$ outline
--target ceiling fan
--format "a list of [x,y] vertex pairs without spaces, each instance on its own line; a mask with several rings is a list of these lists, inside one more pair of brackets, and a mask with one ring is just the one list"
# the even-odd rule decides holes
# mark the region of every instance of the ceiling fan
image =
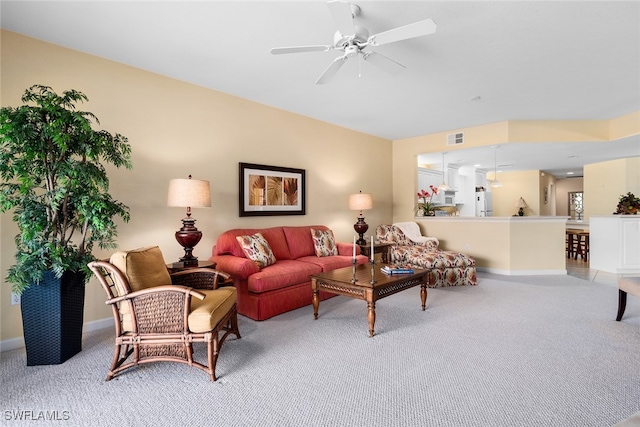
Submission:
[[272,48],[270,52],[274,55],[318,51],[338,50],[344,52],[341,56],[335,58],[318,79],[315,84],[324,84],[328,83],[348,59],[357,56],[391,74],[396,75],[405,70],[404,66],[385,56],[372,50],[365,49],[434,33],[437,25],[430,19],[424,20],[369,36],[368,30],[355,24],[354,19],[360,12],[360,6],[339,0],[327,1],[329,10],[338,27],[334,37],[334,45],[326,45],[298,46]]

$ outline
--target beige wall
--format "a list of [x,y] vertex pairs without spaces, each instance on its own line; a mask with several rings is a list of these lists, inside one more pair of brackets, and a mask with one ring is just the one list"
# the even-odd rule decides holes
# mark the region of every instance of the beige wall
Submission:
[[[201,259],[207,259],[218,235],[228,229],[238,227],[263,227],[281,225],[324,224],[332,228],[340,241],[351,241],[357,214],[347,209],[348,194],[361,191],[373,193],[374,209],[366,212],[366,221],[373,226],[391,221],[391,142],[182,82],[8,32],[1,31],[1,106],[17,106],[25,89],[34,84],[50,85],[58,93],[72,88],[84,92],[91,100],[81,108],[96,114],[104,129],[127,136],[133,150],[133,171],[110,171],[112,196],[131,208],[131,222],[120,225],[118,243],[123,249],[159,244],[167,262],[177,261],[183,251],[173,237],[185,213],[182,208],[166,208],[166,193],[169,179],[192,177],[211,181],[212,207],[208,209],[193,209],[197,227],[205,234],[193,253]],[[238,217],[238,165],[239,161],[305,169],[307,182],[306,216]],[[18,305],[10,306],[10,285],[5,283],[0,289],[0,341],[22,337],[21,318]],[[8,267],[13,264],[15,227],[8,212],[0,216],[0,273],[4,279]],[[111,315],[104,304],[104,294],[93,279],[87,287],[85,323],[106,318]],[[101,258],[108,253],[96,253]]]
[[640,195],[640,157],[622,159],[587,165],[584,168],[584,199],[585,219],[588,220],[590,215],[609,215],[615,212],[620,196],[632,191],[636,196]]
[[504,186],[490,189],[494,194],[493,199],[494,216],[511,216],[517,214],[518,210],[515,206],[521,196],[529,206],[523,210],[526,216],[541,215],[540,210],[540,203],[539,195],[541,191],[540,171],[536,170],[509,172],[498,173],[498,179]]

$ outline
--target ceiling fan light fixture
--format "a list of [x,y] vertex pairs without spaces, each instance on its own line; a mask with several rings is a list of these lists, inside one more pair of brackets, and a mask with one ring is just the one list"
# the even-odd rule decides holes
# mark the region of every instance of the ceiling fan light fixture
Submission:
[[343,62],[349,58],[358,57],[362,54],[364,60],[392,75],[396,75],[405,70],[404,66],[381,54],[370,55],[373,51],[364,51],[364,49],[397,42],[434,33],[436,32],[436,25],[431,19],[427,19],[378,33],[370,36],[368,30],[355,24],[355,18],[362,12],[358,5],[339,0],[331,0],[326,3],[338,29],[335,33],[333,46],[296,46],[272,48],[270,52],[275,55],[318,51],[337,50],[344,51],[343,55],[334,60],[316,82],[316,84],[327,84],[338,70]]

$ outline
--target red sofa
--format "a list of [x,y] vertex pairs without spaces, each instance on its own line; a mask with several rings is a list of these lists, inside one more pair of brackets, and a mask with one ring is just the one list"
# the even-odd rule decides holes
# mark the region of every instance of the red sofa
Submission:
[[[316,255],[311,229],[330,230],[325,226],[276,227],[261,229],[232,229],[221,234],[213,248],[210,260],[217,263],[216,268],[231,275],[238,292],[238,313],[255,320],[264,320],[279,314],[312,304],[312,293],[310,275],[352,265],[353,244],[337,242],[338,255],[320,257]],[[237,236],[252,235],[259,232],[264,236],[276,258],[276,262],[261,269],[252,261],[246,257],[236,238]],[[367,257],[360,255],[360,248],[356,246],[357,264],[367,264]],[[320,299],[326,299],[335,295],[321,292]]]

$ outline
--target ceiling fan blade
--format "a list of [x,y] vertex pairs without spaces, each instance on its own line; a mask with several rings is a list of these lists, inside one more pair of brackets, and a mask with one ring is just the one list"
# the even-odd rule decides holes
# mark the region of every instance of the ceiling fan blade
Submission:
[[339,0],[335,0],[327,2],[327,5],[332,16],[337,25],[338,29],[342,35],[351,35],[355,34],[355,26],[354,26],[352,9],[350,4]]
[[398,75],[407,68],[404,66],[381,54],[374,52],[368,52],[363,55],[363,59],[369,62],[383,70],[392,75]]
[[299,46],[283,47],[271,48],[270,53],[275,55],[282,54],[298,53],[318,51],[328,51],[333,49],[333,46],[319,45],[315,45],[311,46]]
[[331,80],[341,67],[348,58],[347,56],[342,56],[333,60],[333,61],[318,79],[315,84],[326,84]]
[[436,24],[430,19],[425,20],[379,33],[369,37],[368,42],[369,44],[374,46],[386,44],[421,36],[431,34],[436,32]]

